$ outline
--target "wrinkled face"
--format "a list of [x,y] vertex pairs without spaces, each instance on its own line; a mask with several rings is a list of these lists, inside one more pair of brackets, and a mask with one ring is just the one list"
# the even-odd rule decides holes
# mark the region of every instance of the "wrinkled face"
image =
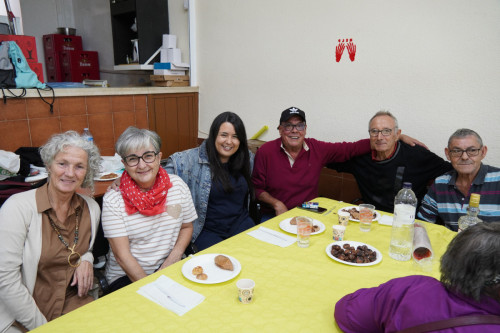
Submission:
[[[292,116],[289,120],[285,122],[280,124],[279,129],[280,136],[282,140],[284,147],[288,150],[294,150],[301,149],[303,145],[306,133],[307,127],[301,117],[297,116]],[[288,125],[297,125],[299,124],[304,124],[304,129],[300,130],[295,126],[289,130],[284,129]]]
[[65,193],[75,192],[80,187],[84,180],[87,172],[88,158],[87,153],[82,149],[78,147],[70,147],[72,146],[66,148],[57,154],[49,167],[50,178],[49,185],[57,191]]
[[[486,146],[481,147],[476,137],[472,135],[461,138],[455,138],[451,140],[449,147],[445,148],[445,154],[452,165],[459,175],[470,175],[475,176],[480,168],[482,159],[486,156],[487,150]],[[475,156],[469,156],[466,151],[459,156],[451,156],[454,154],[460,153],[459,150],[467,150],[469,148],[470,154],[474,154],[474,150],[477,155]]]
[[224,122],[220,127],[215,142],[216,149],[218,153],[221,163],[227,163],[230,157],[238,151],[240,145],[240,141],[236,133],[233,125],[229,122]]
[[382,132],[380,132],[375,136],[370,135],[370,139],[371,149],[389,156],[394,150],[396,143],[399,138],[401,130],[395,130],[395,123],[393,119],[389,116],[384,115],[376,117],[371,121],[369,126],[369,130],[376,130],[381,131],[385,129],[391,130],[391,132],[388,136],[384,136]]
[[[150,189],[154,184],[160,165],[161,157],[162,155],[160,151],[153,159],[152,155],[155,150],[153,146],[149,145],[150,146],[139,149],[127,152],[126,158],[127,160],[131,158],[134,160],[134,165],[138,157],[142,157],[138,159],[138,164],[134,166],[128,166],[126,162],[122,159],[125,169],[130,176],[138,185],[141,189],[146,190]],[[144,159],[146,159],[146,161],[150,161],[150,163],[145,162]],[[150,157],[151,159],[147,158]]]

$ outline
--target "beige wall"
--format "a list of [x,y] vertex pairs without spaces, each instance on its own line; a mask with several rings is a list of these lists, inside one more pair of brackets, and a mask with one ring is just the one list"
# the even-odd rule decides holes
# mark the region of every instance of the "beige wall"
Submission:
[[[367,137],[367,120],[379,109],[389,109],[398,117],[403,133],[419,138],[435,152],[444,157],[443,149],[450,134],[457,128],[468,127],[478,131],[490,149],[485,163],[500,166],[500,132],[497,128],[500,122],[500,2],[496,0],[471,1],[467,0],[316,0],[312,1],[294,0],[195,0],[196,18],[198,80],[200,88],[200,131],[207,132],[214,117],[222,111],[231,110],[243,117],[249,137],[266,124],[271,128],[261,139],[270,140],[278,136],[276,128],[280,112],[288,106],[295,105],[306,111],[309,137],[333,141],[352,140]],[[357,46],[356,60],[351,63],[346,50],[339,64],[335,60],[335,49],[338,38],[352,38]]]

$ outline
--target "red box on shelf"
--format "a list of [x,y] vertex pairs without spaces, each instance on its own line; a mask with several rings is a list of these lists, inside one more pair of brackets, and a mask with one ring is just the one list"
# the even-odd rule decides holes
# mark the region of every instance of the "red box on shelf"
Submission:
[[45,64],[47,69],[51,69],[61,68],[61,62],[59,53],[57,53],[53,55],[45,55]]
[[65,51],[82,50],[82,40],[81,36],[66,35],[56,34],[43,35],[43,41],[45,56],[49,55],[53,55],[61,51]]
[[43,72],[43,68],[41,63],[29,62],[28,64],[31,70],[37,75],[38,79],[41,83],[44,83]]
[[46,69],[47,77],[47,82],[64,82],[62,72],[60,68],[56,69],[49,70],[51,69]]
[[60,53],[60,57],[61,67],[64,72],[68,72],[79,69],[89,72],[92,70],[97,69],[97,73],[99,71],[98,52],[94,51],[65,51]]
[[74,69],[70,71],[67,71],[63,70],[62,75],[62,81],[65,82],[81,82],[86,79],[97,80],[101,79],[100,78],[99,70],[98,68],[90,67],[79,67],[81,68]]
[[31,36],[17,35],[10,35],[0,34],[0,41],[15,41],[22,51],[27,61],[37,63],[38,61],[36,46],[36,42],[35,37]]
[[45,61],[47,76],[47,81],[50,82],[63,82],[62,68],[61,63],[59,51],[55,53],[50,55],[45,54]]

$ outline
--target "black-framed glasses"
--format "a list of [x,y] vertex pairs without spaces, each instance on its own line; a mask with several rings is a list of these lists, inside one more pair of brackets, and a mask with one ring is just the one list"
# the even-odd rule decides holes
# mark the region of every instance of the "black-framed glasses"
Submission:
[[124,161],[127,166],[132,167],[133,167],[139,164],[141,158],[144,162],[149,164],[155,161],[158,154],[157,152],[151,151],[146,151],[142,156],[138,156],[134,154],[129,155],[123,158]]
[[293,130],[294,128],[298,130],[299,131],[304,131],[306,124],[302,122],[301,123],[295,124],[286,123],[282,125],[285,130],[285,131],[289,132]]
[[368,131],[370,136],[372,137],[376,137],[380,134],[378,133],[382,133],[383,136],[388,136],[392,133],[393,129],[386,128],[381,130],[375,129],[371,129]]
[[456,148],[454,149],[449,149],[449,155],[452,157],[461,157],[465,151],[466,154],[467,153],[468,156],[471,157],[477,156],[482,148],[483,147],[477,148],[470,147],[466,149],[465,150]]

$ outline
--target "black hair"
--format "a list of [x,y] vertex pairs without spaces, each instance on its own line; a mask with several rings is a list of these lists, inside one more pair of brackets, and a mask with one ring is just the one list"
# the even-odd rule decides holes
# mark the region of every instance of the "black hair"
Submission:
[[[247,183],[252,200],[253,198],[253,186],[251,180],[250,159],[245,128],[242,119],[236,114],[230,111],[219,114],[213,121],[209,131],[209,135],[206,144],[207,153],[213,179],[215,183],[219,183],[223,188],[226,193],[230,193],[234,190],[230,181],[230,174],[236,177],[239,173],[243,176]],[[240,142],[238,150],[230,157],[227,165],[227,169],[223,167],[218,153],[216,149],[215,144],[221,125],[226,122],[229,122],[234,126],[235,132]]]

